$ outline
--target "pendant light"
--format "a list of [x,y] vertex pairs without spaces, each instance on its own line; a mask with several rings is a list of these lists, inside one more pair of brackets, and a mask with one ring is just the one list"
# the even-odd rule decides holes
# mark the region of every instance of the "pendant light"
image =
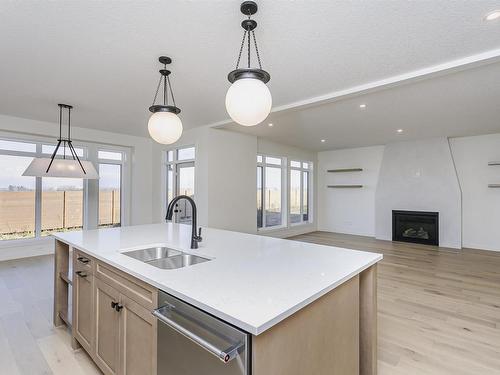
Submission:
[[[245,1],[241,4],[240,11],[249,18],[241,22],[244,31],[243,37],[235,69],[228,74],[228,80],[232,84],[228,90],[226,97],[226,108],[229,115],[236,123],[246,126],[254,126],[264,121],[271,111],[272,103],[272,99],[271,94],[266,84],[270,79],[270,74],[262,69],[260,57],[254,30],[257,26],[257,22],[250,17],[257,12],[257,4],[253,1]],[[251,68],[251,42],[252,38],[259,68]],[[245,44],[247,45],[247,68],[239,68],[240,61]]]
[[[65,104],[58,104],[59,108],[59,139],[51,158],[34,158],[22,175],[24,176],[49,177],[69,178],[98,179],[99,177],[97,172],[91,161],[81,161],[78,156],[72,144],[71,138],[71,112],[72,106]],[[67,138],[62,138],[62,133],[63,111],[66,108],[68,112],[68,129]],[[61,159],[56,157],[62,145],[63,151],[63,158]]]
[[[151,137],[157,142],[163,144],[171,144],[177,141],[183,133],[183,127],[180,118],[177,116],[181,111],[176,105],[169,77],[171,73],[170,71],[166,69],[166,65],[172,62],[171,58],[164,56],[159,57],[159,62],[164,65],[164,68],[159,71],[161,75],[152,104],[149,108],[149,111],[153,113],[150,118],[148,124],[148,130]],[[157,105],[155,103],[163,81],[163,104]],[[172,99],[173,105],[168,105],[168,91]]]

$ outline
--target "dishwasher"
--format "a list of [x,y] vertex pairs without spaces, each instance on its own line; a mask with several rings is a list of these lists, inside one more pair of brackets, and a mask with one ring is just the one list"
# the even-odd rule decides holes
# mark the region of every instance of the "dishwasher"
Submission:
[[159,308],[153,311],[153,315],[158,319],[157,356],[157,375],[250,375],[250,347],[251,335],[205,312],[160,290],[158,302]]

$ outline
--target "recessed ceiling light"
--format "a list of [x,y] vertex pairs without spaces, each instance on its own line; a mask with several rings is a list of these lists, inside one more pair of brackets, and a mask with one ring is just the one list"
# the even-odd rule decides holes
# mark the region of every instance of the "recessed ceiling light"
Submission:
[[365,104],[360,104],[359,107],[360,109],[364,109],[368,106]]
[[273,127],[273,123],[269,123],[268,125],[269,127]]
[[403,129],[398,129],[397,131],[398,133],[402,133],[403,131]]
[[484,20],[489,21],[495,20],[499,18],[500,18],[500,10],[496,10],[489,12],[484,18]]
[[321,139],[321,142],[324,143],[327,141],[325,139]]

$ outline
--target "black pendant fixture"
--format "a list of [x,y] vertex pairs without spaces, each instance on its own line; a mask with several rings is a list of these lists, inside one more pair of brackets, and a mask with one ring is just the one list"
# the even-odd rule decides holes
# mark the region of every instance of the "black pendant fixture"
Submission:
[[[97,171],[90,161],[81,161],[76,152],[72,144],[71,135],[71,112],[73,106],[66,104],[58,104],[59,108],[59,135],[58,142],[50,158],[34,158],[23,174],[23,176],[50,177],[63,177],[72,178],[95,179],[99,178]],[[67,110],[67,122],[68,130],[66,139],[62,136],[63,116],[63,110]],[[57,157],[59,151],[62,145],[63,155],[62,159]]]
[[[167,65],[172,63],[172,58],[165,56],[161,56],[158,61],[165,66],[159,70],[160,77],[153,101],[149,109],[152,114],[148,123],[148,130],[152,138],[159,143],[166,144],[171,144],[178,140],[182,134],[182,122],[177,115],[182,111],[176,105],[170,80],[171,71],[166,68]],[[163,94],[163,100],[162,104],[155,104],[157,99],[161,87]],[[169,104],[169,94],[172,101],[173,106]]]
[[[241,12],[248,17],[240,23],[244,31],[235,69],[228,74],[228,80],[232,85],[229,89],[226,96],[226,109],[233,120],[238,123],[245,126],[251,126],[259,124],[267,117],[270,112],[272,104],[272,98],[269,90],[266,85],[270,80],[270,74],[263,69],[255,35],[255,30],[257,26],[257,22],[250,17],[257,13],[258,7],[254,1],[244,1],[240,7]],[[252,67],[251,54],[252,44],[257,58],[258,67]],[[247,50],[246,67],[239,67],[245,46]]]

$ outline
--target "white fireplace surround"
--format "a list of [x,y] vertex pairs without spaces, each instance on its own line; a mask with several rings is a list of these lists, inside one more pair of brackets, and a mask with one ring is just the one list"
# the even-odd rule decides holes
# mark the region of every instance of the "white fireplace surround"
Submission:
[[375,237],[379,239],[392,240],[392,210],[398,210],[439,212],[439,231],[440,245],[453,248],[462,248],[462,242],[461,191],[449,145],[447,138],[435,138],[425,140],[406,142],[389,143],[385,148],[378,181],[375,198]]

